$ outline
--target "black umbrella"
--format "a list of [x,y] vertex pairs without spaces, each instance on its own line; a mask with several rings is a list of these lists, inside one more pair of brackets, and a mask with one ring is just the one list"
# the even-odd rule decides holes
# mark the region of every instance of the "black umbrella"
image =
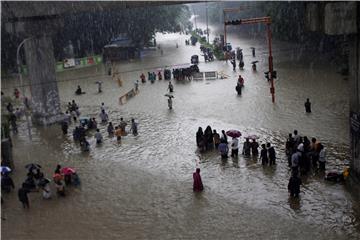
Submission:
[[30,169],[28,170],[32,169],[30,170],[35,169],[39,169],[42,167],[38,164],[31,163],[26,165],[25,164],[25,168]]
[[40,180],[38,184],[38,186],[43,187],[47,184],[51,182],[50,181],[48,178],[44,178],[40,179]]

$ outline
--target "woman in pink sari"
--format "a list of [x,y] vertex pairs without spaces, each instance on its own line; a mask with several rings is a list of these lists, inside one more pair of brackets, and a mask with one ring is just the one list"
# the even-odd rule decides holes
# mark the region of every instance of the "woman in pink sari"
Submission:
[[201,178],[200,173],[200,168],[198,168],[197,167],[196,172],[193,173],[193,181],[194,179],[193,186],[193,190],[199,192],[203,190],[204,189]]

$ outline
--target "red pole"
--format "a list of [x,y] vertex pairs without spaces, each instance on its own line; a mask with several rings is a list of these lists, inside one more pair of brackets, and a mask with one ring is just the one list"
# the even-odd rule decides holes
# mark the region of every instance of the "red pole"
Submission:
[[226,39],[226,25],[224,21],[224,46],[228,45],[226,43],[227,40]]
[[225,10],[223,10],[224,24],[224,48],[226,45],[226,14]]
[[275,100],[275,93],[274,82],[272,74],[273,70],[273,59],[272,55],[271,40],[271,34],[270,23],[267,23],[268,42],[269,52],[269,72],[271,85],[270,92],[272,96],[272,101],[274,104]]

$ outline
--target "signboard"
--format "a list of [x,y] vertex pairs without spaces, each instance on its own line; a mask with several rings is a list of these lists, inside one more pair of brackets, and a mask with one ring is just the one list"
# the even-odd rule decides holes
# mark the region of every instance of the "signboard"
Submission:
[[198,72],[200,73],[193,73],[193,79],[196,80],[203,80],[203,72]]
[[64,59],[63,65],[64,63],[64,68],[70,68],[75,66],[75,59],[71,58],[72,59]]
[[205,74],[205,79],[217,79],[217,72],[215,71],[211,71],[213,72],[207,72],[203,73]]
[[75,64],[76,66],[80,66],[81,64],[81,63],[80,59],[75,59]]
[[94,58],[92,57],[88,57],[87,60],[87,64],[91,65],[95,63]]

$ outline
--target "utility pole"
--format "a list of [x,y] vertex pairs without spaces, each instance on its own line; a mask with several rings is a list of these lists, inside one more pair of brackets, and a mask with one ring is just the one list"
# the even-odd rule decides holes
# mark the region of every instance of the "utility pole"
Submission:
[[196,16],[195,11],[193,5],[192,7],[193,12],[194,16],[195,28],[196,31],[197,27]]
[[208,4],[206,0],[206,22],[207,30],[206,28],[207,32],[207,42],[209,45],[209,35],[208,20]]

